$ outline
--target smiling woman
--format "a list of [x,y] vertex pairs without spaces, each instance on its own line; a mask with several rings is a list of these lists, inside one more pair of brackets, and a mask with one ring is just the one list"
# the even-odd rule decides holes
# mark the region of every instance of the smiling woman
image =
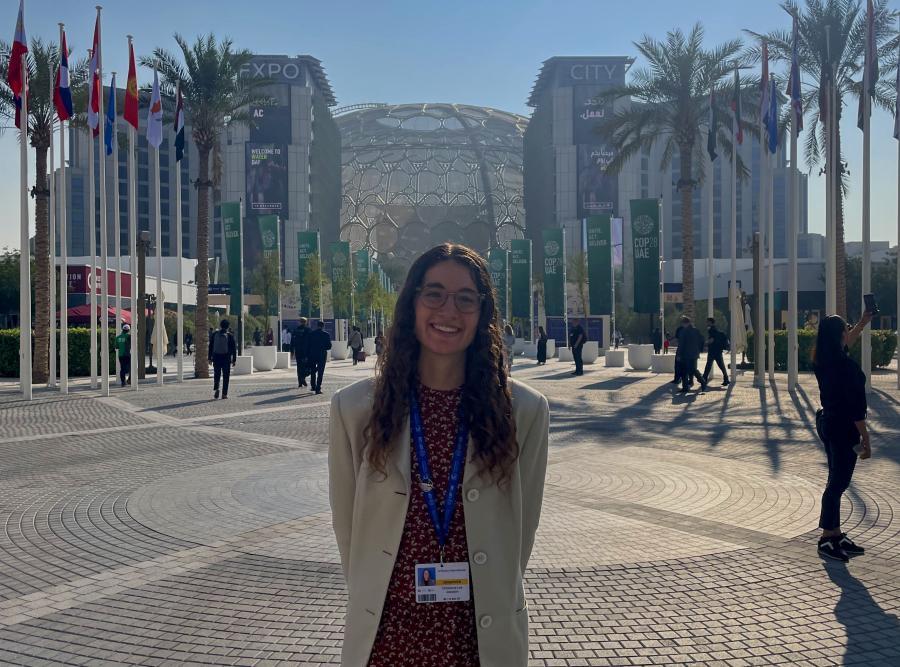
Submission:
[[[349,592],[343,659],[344,665],[526,665],[528,653],[528,619],[522,582],[539,520],[547,458],[549,411],[545,397],[526,386],[510,380],[506,371],[494,291],[483,259],[468,247],[444,243],[424,253],[412,266],[398,300],[384,355],[378,358],[376,379],[359,382],[338,392],[332,401],[329,461],[330,493],[334,528]],[[435,571],[434,582],[422,585],[422,568]]]

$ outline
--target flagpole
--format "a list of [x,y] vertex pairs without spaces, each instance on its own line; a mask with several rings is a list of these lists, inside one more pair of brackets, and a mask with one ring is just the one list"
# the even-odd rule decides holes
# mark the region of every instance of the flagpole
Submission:
[[[135,145],[136,141],[136,129],[128,122],[128,191],[129,241],[129,267],[131,275],[131,285],[130,308],[131,316],[130,339],[130,360],[129,379],[131,383],[132,391],[137,391],[139,384],[139,373],[136,372],[138,363],[144,364],[143,349],[139,361],[138,356],[138,317],[137,313],[138,303],[138,279],[136,266],[137,250],[137,214]],[[127,35],[130,58],[132,51],[132,35]]]
[[714,318],[714,300],[715,296],[713,270],[714,272],[714,259],[715,255],[714,246],[714,230],[715,222],[714,209],[715,163],[707,153],[708,172],[709,176],[707,183],[706,194],[706,199],[708,215],[707,232],[707,242],[708,246],[707,257],[707,278],[708,284],[707,297],[707,318]]
[[[833,87],[830,76],[827,82],[827,103],[825,123],[826,137],[826,165],[825,169],[826,183],[826,246],[825,277],[826,315],[836,314],[836,285],[833,270],[835,266],[835,228],[834,207],[835,165],[834,134],[833,130],[834,122]],[[831,60],[830,45],[831,27],[829,23],[825,25],[826,51],[829,71],[831,71]]]
[[665,335],[664,320],[664,284],[665,277],[664,270],[665,264],[664,241],[664,220],[663,199],[661,195],[658,200],[659,236],[659,285],[660,291],[659,314],[659,322],[661,337]]
[[[49,200],[48,223],[49,256],[50,262],[49,299],[49,370],[47,388],[56,388],[57,361],[56,310],[56,278],[55,274],[56,262],[56,218],[55,207],[56,203],[55,190],[54,165],[55,156],[53,136],[54,131],[53,113],[51,109],[50,121],[51,139],[49,148],[48,175]],[[50,99],[52,103],[54,95],[54,75],[52,62],[49,67]]]
[[792,389],[797,385],[798,379],[797,297],[797,228],[799,215],[798,178],[797,164],[798,118],[796,106],[791,103],[791,147],[789,176],[790,180],[790,191],[791,213],[789,217],[788,244],[789,283],[788,306],[788,389]]
[[[737,233],[737,171],[736,166],[738,147],[737,137],[739,129],[737,125],[736,107],[732,104],[732,125],[733,129],[732,140],[733,153],[731,163],[732,200],[731,213],[730,258],[731,278],[728,292],[730,319],[730,363],[731,383],[737,383],[737,358],[736,354],[737,340],[737,313],[735,307],[735,302],[737,275],[736,255],[737,251],[736,237]],[[737,68],[735,65],[735,104],[740,93],[737,89]]]
[[[90,306],[90,388],[97,389],[97,312],[96,291],[97,287],[96,268],[96,214],[95,191],[94,152],[94,141],[93,130],[89,125],[87,129],[88,137],[88,206],[89,228],[90,270],[88,285],[90,292],[89,300]],[[88,49],[89,59],[92,58],[92,49]],[[93,83],[91,79],[88,84],[93,90]]]
[[[774,297],[775,293],[774,266],[774,214],[773,205],[774,183],[774,165],[770,160],[768,174],[769,178],[768,185],[769,196],[768,205],[767,230],[766,236],[768,245],[767,252],[768,260],[766,288],[768,296],[767,310],[768,318],[766,331],[767,339],[767,360],[769,380],[774,384],[775,378],[775,320]],[[774,87],[774,75],[770,91],[775,92]],[[768,159],[772,160],[774,156],[770,156],[767,152]]]
[[[863,82],[864,107],[863,124],[863,177],[862,200],[862,248],[861,313],[865,310],[864,300],[862,296],[871,292],[870,198],[871,173],[870,156],[870,138],[871,90],[870,71],[872,64],[867,56],[865,63]],[[861,363],[866,379],[866,392],[871,391],[871,326],[865,326],[862,332],[861,341]],[[867,34],[867,43],[873,38]],[[870,24],[866,32],[872,29]]]
[[[65,122],[60,118],[60,146],[59,173],[60,177],[59,200],[60,271],[59,284],[60,322],[60,341],[59,388],[61,394],[68,394],[68,320],[67,241],[67,212],[66,208],[67,188],[65,149],[66,143]],[[59,22],[60,42],[60,49],[64,41],[64,24]]]
[[[239,200],[239,207],[240,211],[239,218],[240,242],[240,253],[239,260],[241,264],[240,279],[240,306],[238,316],[241,329],[240,334],[240,346],[239,355],[244,355],[245,335],[245,320],[243,311],[244,301],[244,282],[243,259],[243,250],[244,236],[243,232],[244,212],[243,196]],[[337,320],[335,320],[335,333],[337,338]]]
[[[766,100],[766,92],[769,83],[765,76],[768,68],[767,55],[764,42],[763,59],[763,75],[761,79],[761,102],[759,118],[760,174],[759,199],[757,209],[757,225],[760,239],[766,239],[771,246],[771,239],[768,235],[768,194],[769,182],[768,175],[771,169],[768,146],[765,120],[768,104]],[[762,386],[764,381],[764,364],[765,351],[763,342],[765,333],[763,318],[763,286],[766,282],[766,276],[760,265],[757,269],[759,275],[758,284],[753,287],[759,289],[756,295],[756,323],[754,340],[755,352],[754,375],[754,386]],[[759,252],[754,258],[762,263],[764,247]]]
[[[176,213],[174,217],[175,223],[177,267],[177,332],[176,336],[177,374],[177,382],[183,382],[183,357],[184,341],[183,318],[182,257],[183,253],[182,224],[181,162],[176,159],[175,166],[175,207]],[[180,85],[176,96],[180,96]],[[176,111],[176,115],[180,112]]]
[[[122,280],[121,231],[119,191],[119,152],[117,127],[118,117],[118,109],[116,109],[116,116],[113,121],[112,129],[112,159],[114,175],[113,180],[113,207],[114,223],[113,230],[114,238],[113,249],[116,263],[115,282],[116,335],[122,331],[123,318],[122,309]],[[116,371],[121,372],[118,352],[116,356]],[[112,72],[112,81],[116,81],[116,72]]]
[[20,301],[19,319],[20,323],[19,355],[20,367],[20,386],[24,400],[32,400],[32,347],[31,322],[32,318],[31,305],[31,276],[30,263],[31,257],[29,239],[28,168],[27,148],[28,138],[28,93],[29,85],[26,56],[21,57],[21,74],[22,78],[20,124]]
[[[100,349],[101,395],[108,396],[110,392],[109,381],[109,344],[108,315],[109,306],[108,291],[108,244],[106,184],[105,170],[106,156],[104,147],[98,144],[98,149],[100,153],[98,177],[99,182],[100,216],[100,238],[101,272],[100,286],[101,292],[101,317],[100,321],[101,331]],[[100,84],[100,93],[98,97],[98,128],[104,120],[103,101],[102,54],[99,33],[101,6],[96,6],[98,24],[98,44],[97,67],[98,77]],[[102,144],[103,131],[99,135]]]
[[[154,177],[154,193],[155,241],[157,260],[156,295],[156,303],[154,317],[154,331],[156,342],[157,374],[157,385],[163,385],[163,376],[165,315],[164,298],[162,287],[162,255],[160,173],[160,148],[148,147],[152,156],[152,169]],[[154,79],[158,74],[154,68]]]

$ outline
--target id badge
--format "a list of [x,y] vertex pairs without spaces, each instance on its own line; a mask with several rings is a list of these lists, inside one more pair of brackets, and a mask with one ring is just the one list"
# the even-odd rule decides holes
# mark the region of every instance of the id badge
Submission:
[[462,602],[470,600],[469,562],[458,562],[456,563],[439,563],[419,564],[415,565],[416,603],[453,602]]

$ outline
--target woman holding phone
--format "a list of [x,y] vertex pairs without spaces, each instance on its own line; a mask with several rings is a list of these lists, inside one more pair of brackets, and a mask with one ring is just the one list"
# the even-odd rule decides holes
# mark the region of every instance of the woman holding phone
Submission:
[[[528,659],[528,623],[523,581],[540,515],[547,458],[549,411],[545,397],[508,377],[495,294],[484,259],[467,247],[445,243],[424,253],[412,265],[398,299],[383,355],[377,359],[376,376],[338,391],[331,402],[329,476],[333,525],[349,593],[342,657],[342,665],[441,667],[447,666],[524,667]],[[421,587],[423,569],[435,571],[433,585]]]
[[819,526],[823,531],[818,543],[818,553],[824,557],[845,562],[852,556],[864,554],[864,549],[853,542],[840,528],[842,495],[849,487],[858,458],[867,459],[871,456],[870,440],[866,424],[867,403],[865,390],[866,378],[860,366],[849,356],[848,351],[871,320],[873,314],[867,310],[856,325],[848,331],[848,326],[840,316],[830,315],[820,322],[814,352],[814,368],[819,388],[822,407],[816,414],[817,430],[824,444],[828,465],[828,480],[823,494]]

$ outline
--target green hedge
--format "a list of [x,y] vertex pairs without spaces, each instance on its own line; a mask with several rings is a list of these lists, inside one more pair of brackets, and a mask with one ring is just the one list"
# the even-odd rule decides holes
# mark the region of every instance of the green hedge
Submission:
[[[871,334],[872,346],[872,369],[885,367],[890,364],[896,350],[897,341],[895,332],[887,330],[873,330]],[[809,371],[813,370],[812,359],[816,336],[816,331],[811,329],[799,329],[798,334],[799,357],[798,362],[800,371]],[[787,351],[788,331],[779,329],[775,334],[775,365],[777,370],[787,370]],[[851,357],[860,364],[861,342],[857,341],[850,351]],[[747,356],[750,361],[754,361],[755,347],[752,333],[748,337],[748,345]],[[768,341],[767,336],[763,347],[768,348]]]
[[[69,377],[90,375],[90,330],[86,328],[69,328],[68,333],[69,365]],[[0,330],[0,376],[9,377],[19,377],[19,329]],[[110,328],[109,336],[110,370],[114,373],[115,365],[115,332]],[[97,355],[99,360],[100,352],[99,329]],[[59,335],[57,331],[57,350],[59,351]]]

